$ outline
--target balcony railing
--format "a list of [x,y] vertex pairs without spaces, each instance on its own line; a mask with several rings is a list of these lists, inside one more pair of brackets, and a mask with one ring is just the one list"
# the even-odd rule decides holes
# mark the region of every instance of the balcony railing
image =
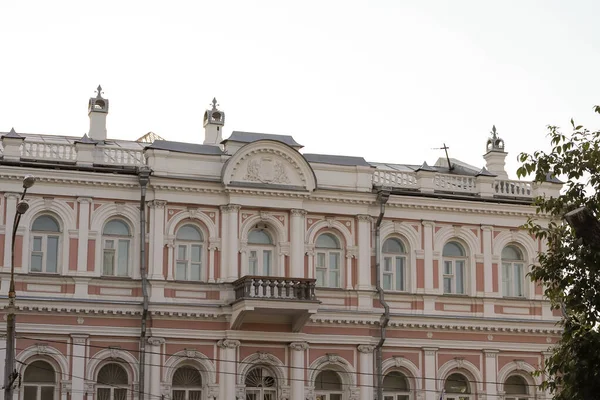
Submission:
[[532,186],[530,182],[526,182],[511,180],[496,180],[494,183],[494,187],[496,194],[501,195],[511,196],[526,197],[532,197],[533,193]]
[[300,300],[301,301],[317,301],[315,294],[315,289],[316,279],[272,277],[266,276],[245,276],[233,282],[235,296],[235,300],[250,299]]
[[75,162],[77,157],[74,145],[70,144],[57,144],[42,142],[30,142],[28,141],[23,143],[21,150],[21,157],[25,159],[48,160],[52,161]]

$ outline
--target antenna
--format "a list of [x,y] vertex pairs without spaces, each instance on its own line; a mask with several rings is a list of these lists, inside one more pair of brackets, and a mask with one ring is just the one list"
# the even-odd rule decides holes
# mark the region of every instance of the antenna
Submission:
[[443,142],[443,147],[439,148],[434,148],[432,149],[439,150],[444,150],[445,152],[446,157],[448,166],[448,168],[451,172],[454,168],[455,167],[451,164],[448,152],[449,147],[444,143]]

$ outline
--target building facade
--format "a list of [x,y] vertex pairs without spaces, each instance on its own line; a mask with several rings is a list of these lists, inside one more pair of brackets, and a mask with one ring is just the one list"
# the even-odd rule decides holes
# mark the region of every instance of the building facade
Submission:
[[210,400],[373,400],[378,377],[375,357],[383,330],[386,337],[381,351],[384,400],[546,399],[532,373],[544,360],[558,335],[557,318],[544,298],[542,287],[525,277],[544,244],[519,228],[536,211],[530,204],[535,195],[556,196],[561,184],[551,181],[539,185],[509,180],[504,170],[505,146],[494,129],[486,144],[485,167],[476,168],[456,160],[443,158],[432,166],[372,163],[362,158],[301,153],[302,146],[289,136],[234,132],[223,141],[225,113],[214,103],[204,116],[205,144],[156,141],[149,143],[107,139],[106,122],[109,104],[100,90],[89,102],[90,130],[83,138],[11,133],[2,134],[0,239],[1,295],[7,297],[10,277],[13,221],[24,175],[33,174],[37,180],[26,196],[30,206],[16,232],[14,262],[17,297],[17,369],[21,379],[15,395],[24,400],[139,399]]

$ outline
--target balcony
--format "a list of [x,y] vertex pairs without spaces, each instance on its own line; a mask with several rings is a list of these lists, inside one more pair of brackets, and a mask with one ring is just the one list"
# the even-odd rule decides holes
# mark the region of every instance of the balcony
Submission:
[[235,298],[232,305],[231,329],[241,329],[244,324],[264,323],[289,325],[292,332],[299,332],[308,320],[311,315],[316,313],[320,304],[315,295],[315,279],[292,278],[261,276],[245,276],[233,282]]

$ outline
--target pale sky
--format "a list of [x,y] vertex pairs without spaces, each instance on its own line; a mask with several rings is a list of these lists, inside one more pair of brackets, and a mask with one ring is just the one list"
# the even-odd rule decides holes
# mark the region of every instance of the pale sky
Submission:
[[600,119],[591,109],[600,102],[600,2],[593,0],[530,0],[300,1],[42,1],[0,1],[0,130],[81,136],[88,131],[87,102],[101,83],[105,97],[109,99],[108,137],[134,140],[151,130],[169,140],[203,142],[202,116],[214,96],[226,113],[225,138],[234,130],[292,135],[304,147],[303,152],[363,156],[369,161],[401,163],[433,163],[444,151],[432,149],[447,143],[451,157],[482,167],[485,142],[493,123],[506,143],[508,175],[515,176],[517,153],[547,146],[545,125],[554,124],[569,128],[570,117],[597,130]]

